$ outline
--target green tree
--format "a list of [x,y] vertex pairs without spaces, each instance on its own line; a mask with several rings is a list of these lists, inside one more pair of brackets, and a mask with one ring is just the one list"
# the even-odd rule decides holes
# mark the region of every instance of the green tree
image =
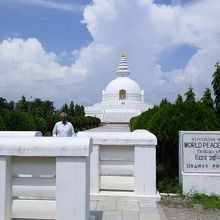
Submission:
[[150,122],[150,118],[161,108],[156,105],[152,108],[148,109],[148,111],[141,113],[141,115],[140,116],[131,118],[130,123],[129,122],[130,129],[131,131],[141,128],[148,127],[148,123]]
[[75,107],[75,115],[77,116],[81,115],[81,110],[80,105],[76,104]]
[[60,114],[62,112],[66,112],[69,116],[69,108],[66,102],[61,108],[60,110]]
[[28,110],[29,108],[28,113],[30,113],[32,115],[39,117],[44,117],[44,112],[42,100],[38,98],[36,98],[33,102],[29,102],[28,105]]
[[211,90],[208,88],[207,87],[204,91],[203,96],[201,99],[201,102],[207,106],[212,109],[214,109],[214,104],[213,100],[211,96]]
[[46,120],[43,118],[34,116],[33,118],[36,126],[36,130],[39,131],[41,131],[44,136],[46,134],[48,130]]
[[196,96],[194,92],[192,87],[191,86],[187,89],[189,90],[183,95],[186,96],[186,101],[195,101],[195,96]]
[[161,107],[165,105],[172,104],[166,99],[168,98],[163,98],[161,101],[159,106]]
[[215,97],[214,103],[215,105],[215,109],[218,114],[220,114],[220,69],[219,62],[217,62],[215,66],[216,68],[216,69],[212,76],[213,77],[212,84]]
[[52,132],[54,126],[56,122],[58,122],[60,119],[59,114],[57,113],[50,115],[47,116],[46,120],[48,132]]
[[85,116],[85,112],[84,107],[82,104],[80,107],[80,115]]
[[0,116],[0,131],[6,131],[7,129],[7,128],[3,120],[4,120],[4,118]]
[[69,114],[70,116],[74,116],[75,114],[75,107],[73,102],[72,100],[69,106]]
[[41,117],[45,119],[48,116],[54,113],[55,108],[54,108],[53,104],[54,103],[48,100],[44,101],[38,98],[37,97],[34,101],[30,102],[28,102],[28,113],[29,113],[34,116]]
[[1,97],[0,98],[0,113],[11,111],[15,110],[14,109],[14,102],[12,101],[8,103],[6,99]]
[[183,101],[183,99],[181,95],[179,93],[178,95],[175,103],[177,104],[178,103],[182,103]]
[[21,112],[26,112],[27,114],[28,110],[28,102],[27,102],[25,97],[24,94],[21,98],[21,100],[17,102],[16,106],[15,110],[16,108],[16,111]]
[[8,112],[4,114],[3,115],[3,121],[7,128],[7,130],[12,131],[33,131],[37,128],[35,123],[33,117],[32,117],[26,113],[22,112]]
[[10,111],[14,111],[15,107],[15,102],[14,101],[10,101],[8,104],[9,108]]
[[52,101],[47,100],[43,102],[43,106],[44,118],[45,118],[50,115],[54,113],[55,108]]

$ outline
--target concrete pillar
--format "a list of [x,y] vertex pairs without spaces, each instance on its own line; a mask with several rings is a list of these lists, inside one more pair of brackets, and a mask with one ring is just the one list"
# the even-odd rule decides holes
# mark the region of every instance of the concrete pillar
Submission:
[[89,171],[89,159],[85,157],[57,157],[56,160],[56,216],[56,220],[88,220],[89,216]]
[[135,148],[134,172],[135,186],[134,188],[135,194],[140,195],[156,195],[156,146],[152,145],[152,146],[148,145],[144,146],[136,145]]
[[90,177],[91,175],[90,182],[90,192],[93,193],[98,193],[100,190],[100,161],[99,157],[100,145],[95,145],[94,143],[93,147],[93,151],[90,156]]
[[12,191],[11,172],[11,161],[10,157],[6,156],[0,156],[0,219],[3,220],[11,220],[11,215],[12,197]]

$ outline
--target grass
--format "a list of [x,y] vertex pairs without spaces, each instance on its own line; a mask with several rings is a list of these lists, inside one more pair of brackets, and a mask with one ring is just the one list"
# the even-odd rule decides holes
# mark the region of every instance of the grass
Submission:
[[[157,188],[159,192],[166,193],[171,193],[178,194],[178,196],[184,205],[191,205],[198,204],[202,205],[203,208],[208,209],[220,209],[220,196],[216,195],[208,195],[201,193],[193,192],[188,194],[184,194],[182,190],[182,186],[179,182],[179,180],[176,176],[176,178],[168,178],[162,179],[157,182]],[[170,203],[174,202],[175,201],[171,200],[173,199],[166,201]]]
[[179,182],[179,179],[177,178],[170,179],[166,178],[168,179],[159,180],[157,183],[157,188],[159,192],[168,193],[182,194],[182,186]]
[[196,194],[193,194],[189,196],[188,196],[192,203],[199,204],[203,206],[203,207],[207,209],[211,208],[214,209],[220,209],[220,196],[214,195],[207,196],[209,195],[198,193],[194,193]]

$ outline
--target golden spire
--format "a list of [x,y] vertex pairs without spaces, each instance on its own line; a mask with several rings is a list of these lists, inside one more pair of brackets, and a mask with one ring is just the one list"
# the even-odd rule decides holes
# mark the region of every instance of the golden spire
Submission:
[[126,55],[127,54],[123,51],[121,54],[121,57],[125,57]]

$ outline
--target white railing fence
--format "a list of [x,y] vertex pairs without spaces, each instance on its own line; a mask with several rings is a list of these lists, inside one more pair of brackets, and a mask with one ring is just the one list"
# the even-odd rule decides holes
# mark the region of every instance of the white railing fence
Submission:
[[64,138],[42,137],[0,137],[0,220],[9,220],[13,218],[47,219],[68,220],[89,220],[89,202],[90,156],[92,149],[92,140],[89,138]]
[[90,169],[91,176],[90,183],[90,190],[92,194],[97,193],[103,190],[126,191],[133,191],[135,195],[152,196],[157,196],[156,183],[156,151],[157,139],[155,135],[145,130],[137,130],[133,132],[79,132],[77,137],[92,137],[93,141],[93,151],[90,158],[91,162]]
[[0,131],[0,137],[37,137],[42,136],[42,133],[39,131]]

